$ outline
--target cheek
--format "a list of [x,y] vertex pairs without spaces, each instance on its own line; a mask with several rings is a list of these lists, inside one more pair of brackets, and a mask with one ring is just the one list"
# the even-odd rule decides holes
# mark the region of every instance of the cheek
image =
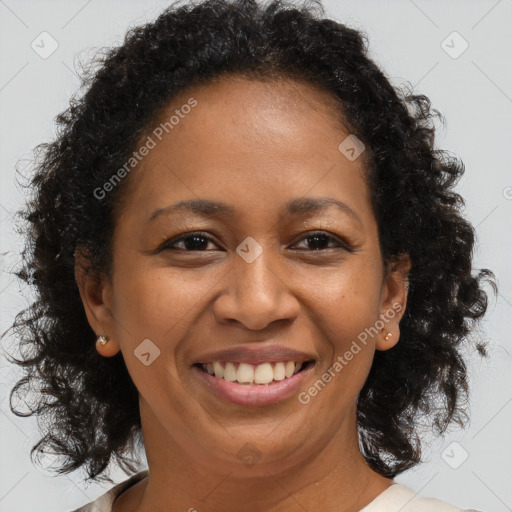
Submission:
[[203,272],[178,270],[170,268],[147,268],[138,267],[118,271],[119,279],[114,283],[115,296],[113,313],[125,332],[120,335],[131,344],[139,342],[146,338],[152,339],[158,344],[172,345],[172,339],[179,340],[182,334],[189,328],[189,323],[195,318],[195,310],[201,306],[208,291],[222,275],[212,270]]
[[318,328],[324,330],[323,336],[331,341],[331,345],[337,351],[345,351],[345,346],[377,321],[380,313],[381,281],[380,269],[371,258],[357,257],[350,258],[337,268],[326,269],[321,272],[304,271],[298,276],[298,281],[303,283],[301,290],[301,299],[308,309],[312,311],[315,316],[314,322]]
[[323,399],[315,403],[318,408],[322,402],[327,403],[334,408],[344,409],[355,400],[366,380],[372,364],[375,351],[373,337],[368,334],[379,318],[380,311],[381,279],[380,268],[376,259],[354,257],[343,265],[324,274],[322,278],[309,283],[303,290],[304,296],[309,295],[309,308],[315,315],[313,321],[316,331],[315,342],[316,348],[321,358],[319,369],[319,378],[325,383],[307,391],[305,398],[316,396],[321,388]]
[[369,284],[367,288],[359,281],[349,288],[343,290],[339,297],[329,305],[329,327],[331,332],[341,334],[335,339],[337,351],[344,351],[353,341],[364,338],[364,334],[378,320],[379,310],[379,295],[377,290],[372,290]]

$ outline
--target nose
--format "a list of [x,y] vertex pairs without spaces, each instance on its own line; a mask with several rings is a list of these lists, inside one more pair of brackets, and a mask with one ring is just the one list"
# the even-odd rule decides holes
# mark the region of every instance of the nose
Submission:
[[217,297],[213,305],[213,314],[218,323],[238,323],[251,330],[262,330],[274,322],[281,321],[291,321],[298,316],[300,306],[298,301],[292,292],[289,273],[284,271],[275,261],[271,261],[268,248],[260,256],[250,263],[246,261],[236,253],[234,257],[233,269],[227,275],[224,281],[226,288]]

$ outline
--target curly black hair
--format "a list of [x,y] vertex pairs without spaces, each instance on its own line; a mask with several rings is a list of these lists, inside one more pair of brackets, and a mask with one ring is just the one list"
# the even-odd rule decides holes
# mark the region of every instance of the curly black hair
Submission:
[[[102,475],[114,457],[125,473],[134,472],[134,446],[142,442],[138,394],[120,353],[112,358],[100,357],[95,348],[95,335],[86,318],[74,274],[76,248],[85,248],[91,258],[91,270],[110,275],[112,260],[112,236],[123,193],[132,176],[128,176],[100,201],[95,193],[130,158],[138,141],[174,97],[188,88],[234,74],[255,80],[284,78],[307,82],[330,94],[341,106],[331,114],[344,122],[365,145],[366,169],[384,266],[406,254],[411,260],[407,309],[400,323],[400,341],[392,350],[376,352],[371,370],[358,399],[358,422],[361,452],[372,468],[389,479],[421,462],[421,443],[418,434],[418,417],[426,418],[440,435],[454,422],[463,427],[467,418],[468,378],[461,345],[473,343],[481,356],[486,356],[486,342],[471,340],[470,333],[487,310],[488,297],[482,286],[487,282],[497,291],[494,275],[489,269],[471,272],[475,230],[462,215],[463,200],[453,189],[465,169],[460,159],[434,147],[437,119],[444,120],[425,95],[413,94],[410,86],[393,87],[381,69],[369,58],[366,34],[325,17],[321,1],[294,3],[276,0],[263,4],[253,0],[180,1],[167,8],[155,21],[129,30],[122,45],[104,49],[83,73],[81,91],[71,99],[69,108],[56,117],[58,131],[54,141],[35,147],[35,170],[28,186],[33,195],[18,213],[26,224],[26,244],[16,276],[36,289],[36,300],[16,316],[13,326],[23,358],[10,361],[23,367],[24,375],[10,392],[10,408],[17,416],[44,416],[44,437],[31,449],[31,456],[49,451],[65,459],[57,472],[63,474],[85,466],[90,480],[113,480]],[[38,390],[36,402],[25,413],[12,407],[14,395],[23,398],[30,389]]]

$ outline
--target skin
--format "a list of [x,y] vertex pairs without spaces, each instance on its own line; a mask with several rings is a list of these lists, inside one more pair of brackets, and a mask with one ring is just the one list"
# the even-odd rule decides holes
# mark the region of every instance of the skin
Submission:
[[[98,352],[107,358],[121,351],[129,372],[138,389],[143,433],[150,476],[123,493],[114,503],[114,512],[205,511],[263,511],[274,512],[314,510],[353,512],[360,510],[394,482],[372,470],[359,452],[356,419],[357,397],[368,375],[376,350],[389,350],[399,341],[399,321],[405,310],[409,261],[405,257],[386,271],[381,258],[376,221],[372,211],[362,156],[351,162],[337,148],[349,133],[332,97],[310,85],[293,81],[261,82],[232,76],[192,89],[175,98],[161,117],[167,119],[193,96],[198,103],[140,163],[127,179],[122,210],[116,222],[113,243],[113,272],[98,279],[82,270],[87,256],[77,251],[76,278],[89,322],[96,335],[107,335],[111,341],[104,347],[97,345]],[[232,347],[278,345],[312,354],[317,363],[298,391],[306,391],[343,355],[362,332],[398,303],[403,307],[308,404],[301,404],[295,395],[277,404],[253,409],[224,401],[211,393],[194,375],[190,365],[206,352]],[[188,212],[164,214],[147,223],[153,211],[181,200],[198,198],[221,201],[235,208],[237,214],[212,219]],[[355,217],[337,208],[296,216],[281,212],[287,200],[302,197],[332,197],[351,207]],[[194,252],[192,242],[151,254],[165,240],[198,230],[210,237]],[[250,235],[264,250],[251,264],[239,256],[235,249]],[[133,353],[144,339],[149,339],[162,351],[147,367]],[[255,446],[262,458],[249,467],[236,455],[247,442]],[[319,251],[309,237],[316,230],[336,238],[324,240]],[[353,250],[341,248],[338,238]]]

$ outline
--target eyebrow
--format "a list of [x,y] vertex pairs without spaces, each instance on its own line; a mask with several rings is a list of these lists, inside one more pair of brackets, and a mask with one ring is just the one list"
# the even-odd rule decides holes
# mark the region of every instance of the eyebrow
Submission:
[[[203,199],[196,199],[192,200],[183,200],[171,205],[157,209],[152,213],[147,222],[150,222],[162,214],[168,214],[182,212],[189,212],[207,217],[216,217],[235,216],[236,210],[231,206],[221,202]],[[355,211],[346,204],[333,198],[327,197],[321,197],[319,198],[299,198],[293,199],[287,202],[284,209],[285,213],[294,216],[302,216],[308,214],[324,211],[332,207],[336,207],[353,218],[360,223],[363,223]]]

